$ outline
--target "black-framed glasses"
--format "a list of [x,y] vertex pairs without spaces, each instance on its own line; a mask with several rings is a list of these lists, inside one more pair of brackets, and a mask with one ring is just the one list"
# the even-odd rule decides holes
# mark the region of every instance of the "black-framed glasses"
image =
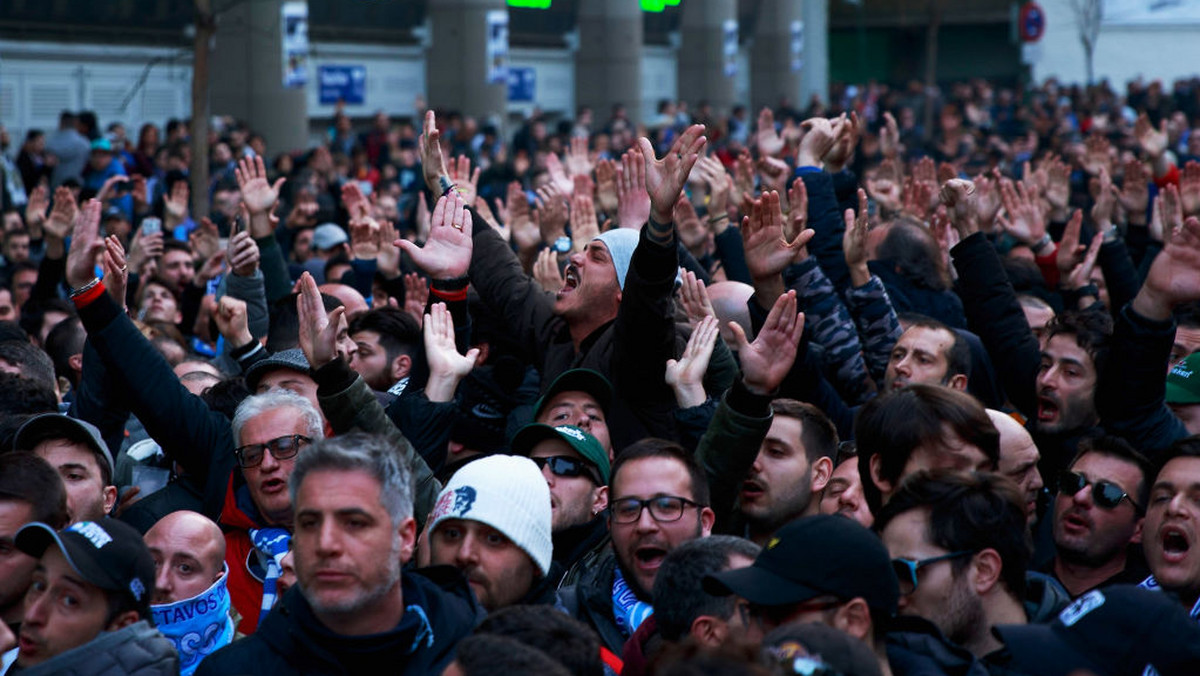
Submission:
[[1065,471],[1060,476],[1058,482],[1058,492],[1065,496],[1073,496],[1089,485],[1093,486],[1092,497],[1096,505],[1107,510],[1114,510],[1122,500],[1128,500],[1136,512],[1142,512],[1141,506],[1136,503],[1131,496],[1115,483],[1105,480],[1092,481],[1082,474],[1075,472]]
[[951,560],[972,555],[976,552],[969,550],[962,550],[938,556],[917,560],[902,558],[896,558],[892,560],[892,565],[898,579],[900,594],[905,595],[913,593],[919,584],[919,571],[926,566],[942,561]]
[[610,505],[610,509],[613,521],[617,523],[625,524],[637,522],[640,518],[643,510],[648,508],[653,519],[658,522],[673,522],[681,519],[686,509],[690,507],[700,508],[704,506],[692,500],[677,496],[657,496],[646,500],[630,497],[617,500]]
[[304,435],[294,434],[272,439],[265,443],[245,445],[234,450],[240,468],[252,468],[261,464],[265,452],[269,451],[276,460],[283,460],[295,457],[301,448],[311,443],[312,439]]
[[586,477],[593,481],[597,486],[602,485],[601,481],[597,478],[588,464],[581,460],[567,456],[552,456],[548,457],[531,457],[530,459],[541,469],[548,467],[555,476],[567,478]]

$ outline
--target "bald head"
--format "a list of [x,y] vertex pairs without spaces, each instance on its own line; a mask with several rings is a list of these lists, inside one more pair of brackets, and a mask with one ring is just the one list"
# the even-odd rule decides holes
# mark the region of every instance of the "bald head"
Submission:
[[339,283],[327,283],[319,286],[319,292],[338,298],[346,309],[346,317],[350,319],[370,309],[364,297],[355,288]]
[[170,513],[158,521],[143,537],[156,563],[156,586],[153,602],[157,604],[172,603],[197,596],[209,588],[223,573],[226,544],[223,534],[216,523],[199,513],[184,510]]
[[728,322],[735,322],[740,325],[747,335],[753,335],[747,302],[755,290],[752,286],[741,282],[731,281],[723,281],[711,284],[707,288],[707,292],[717,318],[722,336],[730,346],[737,346],[736,341],[728,328]]
[[1000,434],[1000,454],[997,471],[1013,481],[1020,487],[1025,497],[1025,508],[1031,523],[1036,517],[1037,500],[1044,483],[1037,467],[1040,454],[1029,432],[1010,415],[993,409],[987,409],[988,416]]

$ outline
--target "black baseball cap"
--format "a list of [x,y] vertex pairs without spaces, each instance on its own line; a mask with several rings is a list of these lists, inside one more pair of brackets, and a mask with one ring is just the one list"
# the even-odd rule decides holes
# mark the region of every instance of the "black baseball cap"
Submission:
[[1192,618],[1178,599],[1166,592],[1141,588],[1133,585],[1114,585],[1086,593],[1069,605],[1050,623],[998,626],[992,630],[1005,643],[1017,668],[1031,676],[1065,676],[1081,669],[1088,669],[1097,676],[1140,676],[1147,665],[1153,666],[1160,676],[1194,676],[1200,673],[1200,624]]
[[110,478],[114,473],[114,464],[110,451],[104,441],[98,428],[90,423],[58,413],[46,413],[29,418],[18,430],[13,441],[14,449],[31,451],[40,443],[47,440],[64,439],[71,442],[85,444],[98,458],[107,470]]
[[613,395],[613,389],[611,383],[602,374],[590,369],[578,368],[566,371],[556,377],[545,393],[536,402],[534,406],[534,415],[535,419],[541,414],[544,407],[553,397],[562,392],[575,391],[582,391],[595,399],[603,411],[607,414]]
[[14,539],[16,547],[29,556],[40,558],[52,543],[61,550],[69,564],[83,580],[102,589],[129,594],[143,619],[151,619],[150,603],[155,583],[155,563],[140,534],[132,527],[116,519],[104,519],[100,521],[85,521],[74,523],[58,532],[43,522],[34,522],[26,525],[18,531]]
[[821,596],[830,595],[846,600],[861,597],[873,609],[895,615],[899,597],[899,585],[887,550],[876,535],[852,519],[841,515],[817,515],[800,519],[784,526],[771,538],[750,567],[728,571],[706,576],[703,583],[705,590],[714,595],[737,595],[756,605],[769,606],[793,605]]

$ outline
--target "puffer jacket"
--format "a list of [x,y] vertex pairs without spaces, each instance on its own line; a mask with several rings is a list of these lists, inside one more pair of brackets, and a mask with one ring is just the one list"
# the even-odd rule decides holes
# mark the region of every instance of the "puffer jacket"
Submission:
[[174,645],[147,621],[143,620],[112,632],[104,632],[88,643],[60,654],[42,663],[27,669],[11,669],[9,673],[25,676],[177,676],[179,672],[178,658]]

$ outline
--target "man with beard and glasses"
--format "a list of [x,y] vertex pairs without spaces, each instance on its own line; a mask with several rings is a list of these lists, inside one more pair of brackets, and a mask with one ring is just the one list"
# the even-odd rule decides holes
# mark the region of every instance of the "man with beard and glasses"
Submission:
[[1057,481],[1057,491],[1053,511],[1053,536],[1056,555],[1044,571],[1059,581],[1073,599],[1091,590],[1115,584],[1141,582],[1148,573],[1141,551],[1144,517],[1153,469],[1149,461],[1124,441],[1115,437],[1097,437],[1082,440],[1076,457]]
[[[877,515],[875,527],[892,557],[900,585],[899,615],[921,617],[935,625],[942,638],[969,651],[991,669],[1003,669],[1012,660],[991,630],[996,625],[1024,624],[1031,621],[1023,602],[1026,592],[1026,569],[1032,553],[1021,492],[1010,481],[994,474],[934,470],[920,472],[908,478]],[[1060,608],[1056,607],[1037,614],[1048,616]]]
[[461,573],[445,568],[402,573],[401,566],[412,557],[416,536],[411,475],[387,440],[368,435],[353,433],[317,442],[297,457],[289,488],[296,519],[292,543],[298,584],[287,591],[278,609],[267,616],[254,635],[239,640],[203,660],[196,674],[232,674],[369,673],[386,664],[392,674],[437,674],[452,661],[455,645],[472,631],[480,611]]
[[709,505],[709,490],[704,473],[685,449],[672,442],[656,439],[647,439],[625,448],[614,464],[609,494],[609,525],[612,541],[612,555],[582,576],[578,584],[560,590],[559,599],[572,615],[595,629],[608,650],[620,655],[626,641],[653,611],[651,593],[660,566],[667,555],[683,542],[710,535],[715,516]]
[[740,492],[739,510],[747,525],[747,536],[761,546],[783,525],[798,518],[818,513],[820,500],[814,500],[829,482],[833,469],[832,459],[838,444],[837,434],[832,422],[817,408],[809,404],[787,399],[776,399],[770,404],[773,415],[770,428]]

